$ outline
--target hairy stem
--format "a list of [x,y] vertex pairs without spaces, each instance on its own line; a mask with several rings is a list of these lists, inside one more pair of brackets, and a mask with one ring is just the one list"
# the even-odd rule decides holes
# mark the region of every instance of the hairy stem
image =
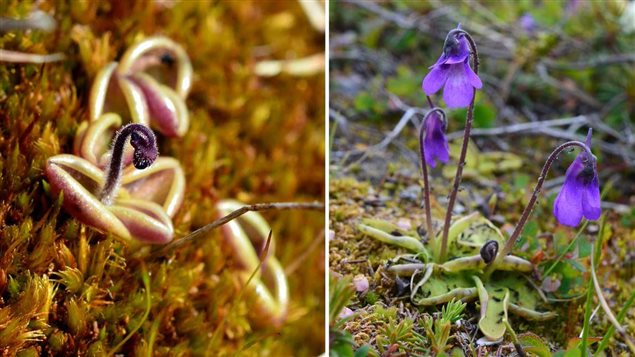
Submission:
[[[450,193],[448,205],[445,217],[441,242],[441,246],[438,261],[440,263],[444,262],[447,249],[447,242],[451,218],[453,209],[459,189],[466,158],[472,124],[476,90],[474,87],[472,99],[468,108],[468,109],[464,131],[463,141],[454,182]],[[469,44],[473,61],[474,72],[478,75],[479,58],[475,42],[469,34],[462,30],[458,30],[463,33]]]
[[435,108],[435,107],[430,96],[426,95],[426,98],[429,105],[431,109]]
[[106,172],[106,181],[100,195],[100,200],[107,205],[111,205],[120,184],[121,178],[121,172],[123,168],[123,158],[125,145],[129,137],[131,144],[135,150],[133,160],[134,166],[138,169],[143,169],[151,165],[158,155],[158,150],[155,136],[152,130],[141,124],[128,124],[118,131],[113,141],[111,160]]
[[304,209],[324,212],[325,206],[323,203],[317,202],[281,202],[277,203],[264,203],[247,205],[236,210],[227,215],[220,218],[198,229],[181,239],[175,240],[155,251],[153,255],[158,256],[165,255],[174,249],[207,234],[216,228],[225,224],[230,221],[239,217],[248,212],[254,211],[277,210],[283,210]]
[[548,157],[543,167],[532,195],[520,218],[520,219],[510,237],[506,242],[503,248],[499,252],[494,263],[487,267],[486,273],[490,273],[493,268],[508,254],[510,253],[522,231],[536,203],[546,177],[553,163],[557,158],[561,152],[570,147],[577,146],[585,150],[592,158],[593,156],[589,148],[584,143],[577,141],[569,141],[557,147]]

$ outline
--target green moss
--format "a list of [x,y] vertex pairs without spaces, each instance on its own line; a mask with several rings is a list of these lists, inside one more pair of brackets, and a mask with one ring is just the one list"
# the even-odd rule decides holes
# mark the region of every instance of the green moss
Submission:
[[372,305],[374,305],[379,299],[379,295],[376,293],[372,291],[369,291],[365,296],[365,300],[367,304]]
[[[371,290],[346,305],[357,314],[346,324],[345,332],[351,333],[355,346],[370,344],[371,354],[384,348],[379,346],[377,340],[390,341],[386,331],[400,331],[408,317],[429,313],[441,307],[421,308],[411,303],[406,292],[398,292],[396,278],[385,270],[387,262],[406,251],[365,236],[354,227],[365,218],[382,219],[395,224],[399,221],[412,227],[421,226],[425,215],[417,201],[397,201],[376,205],[367,204],[369,182],[345,177],[345,179],[332,179],[330,187],[330,208],[332,217],[334,212],[340,212],[338,220],[331,220],[333,235],[330,245],[329,263],[332,271],[348,277],[364,274],[369,279]],[[584,312],[584,299],[580,299],[580,289],[587,284],[589,259],[584,250],[577,249],[570,253],[559,269],[572,275],[575,281],[561,281],[570,287],[561,287],[547,297],[559,300],[548,303],[548,309],[557,313],[559,317],[546,323],[533,322],[510,315],[510,323],[518,333],[535,333],[550,345],[565,348],[573,336],[579,335]],[[605,259],[613,259],[621,269],[614,269],[610,266],[600,266],[599,276],[606,277],[603,282],[607,299],[614,302],[614,313],[618,313],[622,303],[628,300],[634,290],[628,283],[628,263],[625,259],[628,250],[633,241],[633,234],[629,229],[618,224],[614,213],[608,213],[613,223],[606,227],[604,239],[619,249],[605,249]],[[543,271],[552,264],[558,254],[545,246],[541,239],[531,250],[521,245],[515,250],[526,256],[546,261],[539,267]],[[448,344],[449,348],[471,342],[462,339],[463,334],[470,336],[477,332],[477,324],[464,323],[459,327],[453,325]],[[591,324],[590,336],[602,336],[610,324],[602,318],[599,323]],[[570,241],[576,232],[550,228]],[[541,217],[552,214],[548,209],[536,213],[532,221],[543,223]],[[377,195],[385,195],[394,188],[382,185],[377,188]],[[477,316],[478,313],[472,305],[466,312],[465,320],[470,321],[470,316]],[[563,301],[558,294],[564,291],[569,296],[576,295]],[[422,328],[415,326],[413,332],[426,336]],[[388,328],[371,321],[390,321]],[[401,351],[415,352],[414,348],[401,346]],[[617,350],[615,342],[620,339],[613,336],[611,346]],[[536,225],[534,234],[544,231]],[[398,305],[403,313],[394,315]],[[396,187],[405,187],[405,182],[398,182]],[[544,256],[536,256],[536,251],[543,251]],[[429,341],[423,341],[422,346],[431,346]],[[518,203],[514,210],[521,210],[522,206]],[[440,185],[435,177],[433,185]],[[402,181],[410,180],[406,176]],[[361,186],[367,189],[360,191]],[[423,320],[418,325],[423,326]]]

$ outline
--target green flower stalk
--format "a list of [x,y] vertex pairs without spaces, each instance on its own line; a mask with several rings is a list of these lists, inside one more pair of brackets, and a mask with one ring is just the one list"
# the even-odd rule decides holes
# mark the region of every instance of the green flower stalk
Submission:
[[[255,252],[263,249],[270,231],[270,227],[261,215],[255,212],[248,212],[238,219],[230,221],[221,228],[226,241],[232,248],[235,258],[239,265],[239,277],[243,285],[247,284],[246,288],[255,302],[254,307],[250,315],[253,323],[259,326],[272,326],[279,329],[286,319],[289,301],[289,294],[286,276],[282,267],[275,257],[275,246],[273,238],[270,240],[267,256],[263,257],[261,272],[248,281],[253,272],[260,264],[259,254]],[[231,200],[223,200],[218,203],[217,207],[221,215],[226,215],[245,206],[242,202]]]

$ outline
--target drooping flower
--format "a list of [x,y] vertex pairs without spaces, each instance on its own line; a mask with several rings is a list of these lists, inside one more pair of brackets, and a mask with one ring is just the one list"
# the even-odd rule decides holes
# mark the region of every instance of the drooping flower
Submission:
[[445,133],[445,124],[438,111],[434,111],[428,115],[424,124],[425,126],[424,149],[424,154],[427,164],[434,168],[436,165],[436,161],[447,163],[449,160],[449,148],[447,139]]
[[[583,216],[590,220],[596,220],[601,216],[599,182],[595,157],[589,155],[586,151],[582,151],[576,158],[566,171],[565,181],[554,202],[553,213],[559,223],[565,225],[574,227],[579,224]],[[592,130],[590,128],[586,140],[586,144],[590,150]]]
[[474,88],[479,89],[483,86],[480,78],[475,74],[469,64],[470,50],[465,34],[459,27],[449,32],[445,40],[444,49],[442,54],[434,65],[430,67],[431,71],[425,77],[422,84],[422,88],[426,95],[432,95],[444,87],[443,96],[448,108],[465,107],[469,105],[474,95]]

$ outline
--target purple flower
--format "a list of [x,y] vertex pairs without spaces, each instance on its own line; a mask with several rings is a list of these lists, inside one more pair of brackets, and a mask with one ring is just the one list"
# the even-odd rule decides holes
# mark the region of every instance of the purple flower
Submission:
[[534,33],[536,31],[537,27],[536,21],[532,15],[528,13],[523,14],[518,20],[518,22],[519,26],[523,29],[526,34],[530,35]]
[[435,168],[437,160],[443,163],[447,163],[449,160],[449,148],[447,139],[445,133],[445,124],[437,110],[429,114],[424,124],[425,126],[425,136],[423,141],[425,161],[432,167]]
[[[601,216],[599,183],[595,157],[590,156],[586,151],[582,151],[576,158],[567,170],[564,184],[555,200],[554,204],[553,213],[559,223],[565,225],[574,227],[579,224],[583,216],[590,220],[596,220]],[[592,131],[590,128],[586,140],[586,144],[590,149]]]
[[443,53],[434,65],[430,67],[431,70],[424,79],[422,84],[422,88],[427,95],[432,95],[444,87],[443,97],[448,108],[467,107],[473,99],[474,93],[474,88],[479,89],[483,86],[480,78],[474,73],[469,64],[470,51],[467,39],[465,37],[465,33],[459,27],[449,32],[445,41]]

